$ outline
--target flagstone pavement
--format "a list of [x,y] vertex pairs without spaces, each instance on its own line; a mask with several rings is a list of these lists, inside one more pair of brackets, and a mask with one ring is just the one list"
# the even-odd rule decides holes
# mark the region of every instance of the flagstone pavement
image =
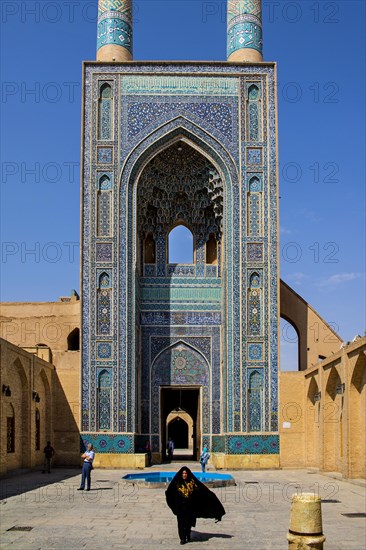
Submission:
[[[92,487],[90,492],[76,490],[80,483],[80,471],[76,469],[55,469],[48,475],[37,471],[23,472],[2,478],[0,499],[0,548],[17,550],[52,549],[72,550],[86,548],[90,550],[163,548],[169,550],[180,549],[176,519],[166,504],[164,488],[144,487],[124,481],[122,476],[133,471],[95,469],[92,473]],[[224,505],[226,513],[221,522],[199,518],[192,534],[192,542],[184,546],[192,550],[214,549],[281,550],[288,548],[287,535],[290,518],[291,495],[301,492],[312,492],[322,497],[323,531],[326,537],[324,550],[364,550],[366,546],[365,517],[349,517],[344,514],[365,514],[365,484],[361,481],[353,483],[306,470],[249,470],[229,472],[235,477],[236,486],[213,489]],[[179,469],[183,464],[175,462],[168,465],[153,466],[149,471]],[[193,471],[200,471],[199,463],[188,463]]]

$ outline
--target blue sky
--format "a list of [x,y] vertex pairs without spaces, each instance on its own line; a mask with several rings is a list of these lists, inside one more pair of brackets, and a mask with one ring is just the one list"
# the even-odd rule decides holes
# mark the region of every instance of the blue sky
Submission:
[[[347,340],[364,333],[365,234],[365,118],[364,105],[365,83],[365,1],[269,1],[263,0],[264,60],[278,62],[281,258],[281,277],[301,295]],[[1,222],[2,256],[1,301],[53,301],[75,289],[79,290],[79,180],[82,60],[95,60],[97,0],[12,1],[2,0],[1,7],[2,126],[1,131]],[[226,60],[226,2],[135,0],[134,58],[138,60]]]

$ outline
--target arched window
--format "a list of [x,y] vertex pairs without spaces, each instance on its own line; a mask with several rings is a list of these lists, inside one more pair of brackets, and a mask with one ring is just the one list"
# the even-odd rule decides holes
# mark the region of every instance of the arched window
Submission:
[[218,260],[218,256],[217,241],[214,234],[210,234],[209,237],[208,241],[206,243],[206,264],[216,265]]
[[67,338],[67,347],[68,351],[79,351],[80,347],[80,342],[79,344],[80,338],[80,332],[79,328],[74,328],[69,334]]
[[144,244],[144,263],[155,264],[156,260],[156,244],[152,234],[148,233],[145,239]]
[[193,243],[193,235],[189,229],[183,225],[178,225],[171,230],[169,234],[169,249],[168,260],[169,264],[194,264]]
[[112,135],[112,91],[111,87],[107,82],[101,86],[99,99],[98,106],[98,138],[101,140],[110,140]]

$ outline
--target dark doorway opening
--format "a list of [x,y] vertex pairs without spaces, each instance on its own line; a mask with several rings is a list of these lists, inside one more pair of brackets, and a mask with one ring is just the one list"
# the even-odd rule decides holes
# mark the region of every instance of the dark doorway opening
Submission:
[[185,449],[189,447],[188,432],[188,424],[182,418],[178,417],[169,422],[168,427],[168,438],[171,438],[174,442],[176,448]]
[[167,418],[169,414],[180,411],[184,411],[189,414],[193,421],[192,440],[192,450],[186,455],[175,456],[176,460],[196,460],[199,453],[201,433],[200,432],[200,392],[199,388],[185,387],[179,388],[179,387],[161,388],[161,425],[162,457],[164,461],[167,457],[167,438],[172,437],[176,448],[189,448],[188,433],[188,425],[183,419],[173,418],[167,428]]

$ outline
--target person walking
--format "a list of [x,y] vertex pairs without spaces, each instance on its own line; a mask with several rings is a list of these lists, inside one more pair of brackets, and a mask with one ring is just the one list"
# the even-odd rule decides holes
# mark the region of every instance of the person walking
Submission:
[[172,511],[177,517],[178,533],[181,545],[191,541],[191,528],[195,526],[197,517],[210,518],[215,518],[218,522],[226,512],[216,495],[197,479],[188,467],[182,467],[176,474],[169,485],[166,494],[166,500],[168,505]]
[[42,472],[43,473],[50,473],[51,463],[51,461],[55,453],[50,441],[47,441],[47,445],[45,446],[44,451],[43,450],[45,456],[44,459],[44,466]]
[[203,450],[200,456],[200,461],[202,472],[205,472],[206,470],[206,466],[210,457],[210,455],[208,452],[207,447],[203,447]]
[[90,491],[91,483],[91,471],[93,468],[93,463],[95,454],[93,450],[93,445],[88,443],[87,450],[80,456],[83,460],[82,473],[81,484],[79,490],[84,490],[85,486],[85,481],[87,484],[87,491]]

